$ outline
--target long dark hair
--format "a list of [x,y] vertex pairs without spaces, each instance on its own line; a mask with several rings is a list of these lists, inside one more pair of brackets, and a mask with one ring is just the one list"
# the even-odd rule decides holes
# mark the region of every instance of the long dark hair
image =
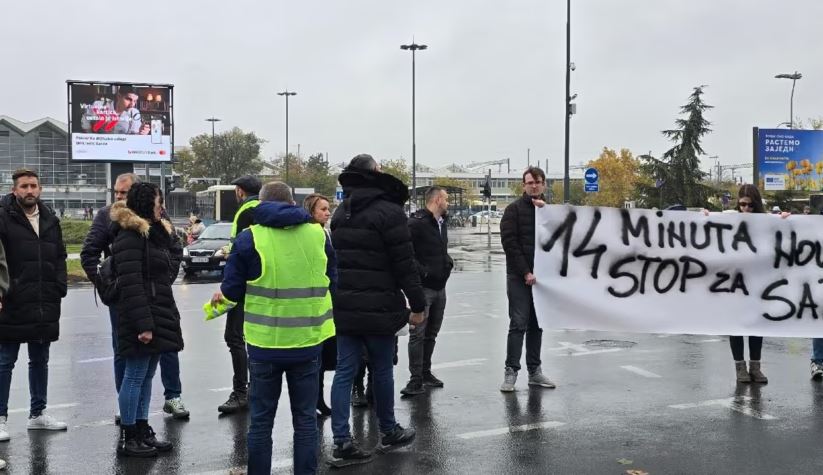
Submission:
[[133,184],[128,193],[126,202],[126,206],[142,218],[151,222],[155,221],[154,212],[154,206],[155,198],[160,195],[162,204],[162,197],[159,186],[152,183],[142,182]]
[[[740,187],[738,194],[738,203],[740,198],[749,198],[752,203],[752,212],[757,213],[765,213],[762,198],[757,187],[751,184],[745,184]],[[739,203],[736,210],[740,211]]]

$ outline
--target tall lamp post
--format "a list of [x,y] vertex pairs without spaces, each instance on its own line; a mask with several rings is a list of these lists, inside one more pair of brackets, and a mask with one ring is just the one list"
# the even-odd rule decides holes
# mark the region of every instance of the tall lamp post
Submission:
[[211,122],[212,130],[212,162],[215,162],[216,158],[216,153],[215,130],[215,123],[221,121],[221,119],[213,117],[205,119],[206,121]]
[[289,174],[289,97],[297,95],[297,93],[292,91],[285,90],[285,91],[276,93],[280,96],[285,96],[285,116],[286,116],[285,133],[285,182],[288,183],[289,177],[288,172]]
[[417,205],[416,196],[416,127],[415,104],[416,101],[415,56],[416,51],[427,49],[427,45],[413,43],[399,46],[403,50],[410,50],[412,53],[412,143],[412,202],[416,208]]
[[795,89],[796,81],[802,78],[802,74],[796,71],[792,74],[779,74],[775,76],[775,78],[782,79],[788,79],[792,80],[792,87],[790,99],[790,115],[789,128],[793,130],[793,98]]
[[563,197],[564,203],[568,203],[570,199],[569,155],[570,141],[570,121],[571,117],[576,111],[576,105],[571,102],[577,97],[576,93],[573,97],[570,91],[571,72],[575,69],[575,65],[571,61],[570,53],[571,29],[571,0],[567,0],[566,48],[566,65],[565,88],[565,128],[564,167],[564,195]]

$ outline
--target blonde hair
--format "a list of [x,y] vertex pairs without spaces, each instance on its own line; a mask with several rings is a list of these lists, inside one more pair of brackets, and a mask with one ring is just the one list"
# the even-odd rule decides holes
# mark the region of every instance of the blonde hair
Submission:
[[324,200],[331,205],[331,200],[324,195],[317,193],[312,193],[305,198],[303,202],[303,206],[313,218],[314,212],[320,200]]

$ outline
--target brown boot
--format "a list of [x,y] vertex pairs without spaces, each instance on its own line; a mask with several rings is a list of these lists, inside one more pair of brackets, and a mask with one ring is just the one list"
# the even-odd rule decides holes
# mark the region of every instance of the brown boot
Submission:
[[751,383],[751,378],[750,374],[747,369],[746,362],[744,361],[735,361],[736,374],[738,383]]
[[768,380],[766,376],[761,372],[761,368],[760,361],[749,361],[749,374],[752,382],[757,383],[767,384]]

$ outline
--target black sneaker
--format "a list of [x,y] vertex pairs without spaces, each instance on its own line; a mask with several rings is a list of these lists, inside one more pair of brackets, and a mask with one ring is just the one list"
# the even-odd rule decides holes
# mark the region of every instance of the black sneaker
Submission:
[[143,441],[137,429],[136,425],[126,426],[121,425],[121,432],[117,447],[117,454],[123,456],[145,458],[157,456],[158,452],[156,448],[146,445]]
[[402,428],[398,423],[390,433],[382,434],[376,450],[380,453],[384,453],[409,444],[414,440],[416,433],[413,428]]
[[247,394],[243,393],[232,392],[226,402],[218,407],[218,411],[223,414],[231,414],[247,410],[248,408],[248,403]]
[[418,381],[410,380],[404,388],[400,391],[403,396],[412,396],[419,395],[425,393],[422,382]]
[[435,387],[440,388],[444,387],[443,381],[434,376],[431,372],[423,373],[423,385],[429,387]]
[[370,463],[373,459],[372,453],[362,450],[359,446],[352,441],[348,441],[342,444],[335,444],[332,456],[331,458],[327,460],[327,464],[333,467],[339,468],[352,465]]
[[352,391],[351,399],[351,403],[352,407],[366,407],[370,404],[361,386],[353,386]]

